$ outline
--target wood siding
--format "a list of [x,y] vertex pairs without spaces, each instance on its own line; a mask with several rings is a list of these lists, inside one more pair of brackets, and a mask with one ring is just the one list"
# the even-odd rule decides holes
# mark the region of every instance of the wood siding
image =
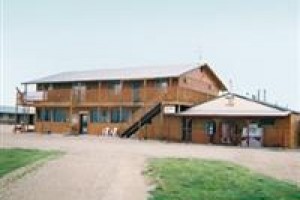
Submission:
[[[132,110],[134,116],[141,115],[146,111],[148,107],[153,105],[159,102],[163,105],[178,105],[189,106],[209,100],[216,96],[221,89],[217,85],[209,74],[204,71],[197,70],[193,70],[180,77],[172,77],[161,79],[133,80],[125,80],[115,81],[122,86],[119,90],[113,86],[111,81],[89,82],[80,84],[75,91],[72,86],[77,83],[60,83],[46,84],[37,84],[37,91],[44,91],[44,97],[43,101],[25,102],[21,95],[18,99],[25,104],[36,107],[41,109],[46,108],[59,108],[66,109],[68,114],[68,121],[63,123],[47,122],[36,121],[36,130],[42,132],[79,132],[79,124],[73,124],[71,119],[78,118],[80,113],[85,112],[89,119],[91,109],[96,108],[105,108],[107,109],[123,107]],[[166,116],[162,113],[153,119],[151,124],[145,125],[140,131],[139,137],[143,137],[161,139],[168,139],[176,141],[180,140],[180,130],[181,122],[177,123],[179,119],[175,117]],[[135,120],[131,119],[126,122],[114,123],[92,123],[88,120],[88,133],[98,135],[102,133],[103,128],[107,127],[112,128],[117,127],[120,133]],[[164,81],[168,85],[160,85],[160,81]]]
[[220,89],[216,81],[215,82],[213,78],[211,75],[207,70],[203,69],[195,69],[183,75],[179,78],[179,86],[181,87],[190,89],[196,91],[216,96],[219,93]]

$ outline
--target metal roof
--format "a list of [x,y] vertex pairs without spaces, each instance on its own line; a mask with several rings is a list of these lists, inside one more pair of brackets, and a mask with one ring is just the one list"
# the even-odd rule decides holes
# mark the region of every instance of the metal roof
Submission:
[[[15,114],[16,112],[16,107],[10,106],[0,106],[0,113],[7,114]],[[31,108],[18,107],[18,109],[17,113],[20,114],[33,114],[35,113],[34,110],[30,109]]]
[[64,72],[48,76],[38,79],[25,82],[23,83],[26,84],[47,83],[64,82],[87,81],[115,80],[134,80],[143,79],[160,78],[173,77],[177,77],[186,72],[201,66],[197,65],[172,65],[170,66],[161,66],[145,67],[123,68],[119,68],[101,69],[85,71],[76,71]]
[[100,81],[123,80],[131,80],[152,79],[157,78],[178,77],[185,73],[198,68],[204,67],[211,72],[217,82],[222,90],[226,90],[227,88],[207,64],[203,62],[204,63],[198,64],[179,65],[159,66],[145,67],[125,68],[115,69],[117,68],[106,69],[102,69],[86,71],[76,71],[64,72],[25,82],[23,84],[51,83],[73,82],[77,82],[79,81],[83,82],[94,81]]
[[259,102],[239,95],[233,94],[227,94],[222,96],[221,96],[205,103],[197,105],[183,112],[179,113],[179,115],[186,116],[201,116],[205,117],[205,116],[228,117],[283,117],[289,115],[292,111],[285,109],[275,107],[262,102]]

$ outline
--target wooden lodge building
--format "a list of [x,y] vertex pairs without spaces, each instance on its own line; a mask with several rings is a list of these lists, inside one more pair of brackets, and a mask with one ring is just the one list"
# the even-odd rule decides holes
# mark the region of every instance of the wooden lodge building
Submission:
[[[24,83],[24,91],[17,91],[17,105],[36,107],[35,128],[37,132],[46,133],[53,132],[57,133],[92,134],[98,135],[107,134],[107,130],[114,130],[120,137],[129,137],[133,136],[146,139],[158,139],[174,141],[187,141],[199,143],[223,143],[220,134],[222,122],[235,120],[239,117],[239,126],[233,130],[237,133],[242,128],[241,124],[248,124],[254,120],[272,120],[270,132],[279,129],[288,131],[275,134],[271,133],[263,139],[269,141],[262,144],[266,146],[279,146],[294,147],[298,146],[298,131],[293,124],[293,134],[290,125],[293,117],[289,117],[291,113],[284,116],[276,115],[271,117],[257,116],[221,116],[216,115],[206,116],[195,114],[190,115],[189,111],[194,106],[204,104],[219,98],[220,93],[228,90],[223,83],[207,64],[195,65],[142,68],[108,69],[103,69],[91,71],[75,72],[64,72]],[[230,141],[230,145],[236,145],[242,141],[242,136],[238,139]],[[36,91],[29,91],[27,85],[36,85]],[[215,133],[213,137],[207,133],[209,128]],[[284,140],[277,141],[278,137],[282,138],[284,133]]]
[[[18,103],[19,105],[36,107],[36,132],[78,133],[101,134],[104,128],[117,128],[119,135],[126,133],[125,135],[129,136],[143,129],[147,130],[146,137],[153,138],[162,138],[165,127],[165,119],[163,109],[168,107],[174,113],[180,111],[197,103],[204,102],[217,96],[220,91],[226,90],[225,86],[208,65],[196,66],[187,65],[187,66],[154,67],[148,68],[104,69],[94,71],[76,72],[66,72],[23,83],[25,87],[24,92],[18,91]],[[36,84],[36,91],[28,91],[28,84]]]

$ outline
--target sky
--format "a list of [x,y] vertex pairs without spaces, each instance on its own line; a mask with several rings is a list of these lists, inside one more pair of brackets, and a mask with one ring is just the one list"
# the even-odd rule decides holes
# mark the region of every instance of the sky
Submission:
[[14,105],[15,99],[16,87],[20,87],[22,82],[64,71],[97,69],[98,68],[113,68],[174,65],[182,64],[197,63],[205,59],[226,85],[232,80],[232,91],[241,94],[256,94],[258,89],[266,89],[268,102],[291,108],[300,111],[300,41],[298,36],[300,32],[300,3],[296,0],[253,0],[249,1],[239,0],[153,0],[149,1],[133,0],[113,0],[107,1],[93,0],[0,0],[1,33],[0,44],[1,85],[0,90],[0,104]]

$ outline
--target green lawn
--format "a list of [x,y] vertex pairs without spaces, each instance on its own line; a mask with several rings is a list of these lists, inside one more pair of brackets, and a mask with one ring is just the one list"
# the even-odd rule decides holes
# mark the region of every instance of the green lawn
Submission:
[[293,184],[267,177],[253,172],[243,167],[226,162],[190,159],[155,159],[151,160],[146,173],[155,183],[157,188],[151,191],[149,199],[154,200],[300,200],[300,188]]
[[30,149],[0,149],[0,178],[6,174],[14,170],[29,164],[31,164],[39,160],[43,159],[47,159],[53,156],[55,156],[61,154],[60,152],[54,151],[46,151]]

